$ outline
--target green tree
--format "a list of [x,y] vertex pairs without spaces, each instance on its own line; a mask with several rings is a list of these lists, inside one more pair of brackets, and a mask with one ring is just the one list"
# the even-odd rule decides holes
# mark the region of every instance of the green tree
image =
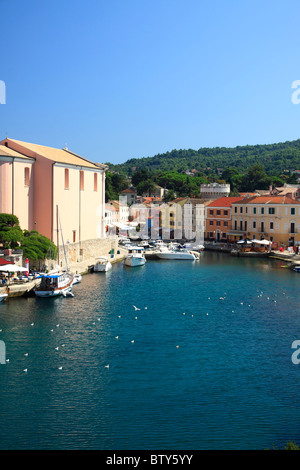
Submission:
[[55,244],[51,240],[34,230],[30,231],[25,230],[21,245],[21,249],[23,250],[23,256],[32,260],[57,259],[57,248]]
[[3,246],[3,248],[14,248],[18,247],[23,237],[23,233],[21,229],[19,224],[19,220],[16,216],[11,214],[1,213],[0,216],[0,242]]
[[137,191],[138,195],[147,194],[149,195],[147,196],[151,196],[151,194],[155,191],[156,185],[153,180],[149,179],[142,181],[137,185]]
[[253,191],[256,189],[268,189],[271,181],[265,171],[264,167],[260,164],[255,164],[248,169],[247,173],[243,176],[241,186],[241,191]]

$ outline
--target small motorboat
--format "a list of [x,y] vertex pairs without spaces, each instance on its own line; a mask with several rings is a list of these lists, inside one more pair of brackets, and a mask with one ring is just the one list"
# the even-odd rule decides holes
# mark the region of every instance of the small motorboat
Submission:
[[102,257],[96,258],[96,262],[94,266],[94,272],[106,272],[112,268],[112,265],[108,258],[109,257],[103,256]]
[[146,259],[144,255],[144,248],[135,246],[130,248],[127,255],[124,260],[124,265],[126,266],[133,267],[145,265],[146,261]]
[[72,285],[76,284],[81,282],[82,278],[81,274],[74,274],[74,277]]

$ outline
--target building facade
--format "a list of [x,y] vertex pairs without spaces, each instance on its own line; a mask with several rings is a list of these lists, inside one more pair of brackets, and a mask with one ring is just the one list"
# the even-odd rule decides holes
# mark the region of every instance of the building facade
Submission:
[[6,138],[0,144],[0,212],[12,213],[18,217],[22,229],[35,230],[47,237],[57,245],[62,245],[62,234],[65,242],[81,244],[83,241],[105,237],[105,223],[104,219],[105,205],[105,175],[106,165],[96,164],[66,149],[58,149]]
[[244,199],[243,197],[221,197],[207,205],[205,209],[206,213],[206,232],[205,237],[207,241],[214,241],[227,243],[228,242],[234,242],[239,237],[243,235],[243,231],[240,234],[236,233],[232,234],[231,229],[232,205]]
[[267,239],[278,245],[283,245],[288,246],[300,243],[300,202],[285,196],[257,196],[243,199],[232,204],[232,223],[231,232],[236,238]]

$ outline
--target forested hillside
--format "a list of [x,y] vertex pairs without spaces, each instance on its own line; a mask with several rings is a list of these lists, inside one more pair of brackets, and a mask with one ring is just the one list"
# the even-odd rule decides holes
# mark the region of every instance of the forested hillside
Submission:
[[137,170],[142,169],[146,169],[151,172],[164,171],[172,171],[183,172],[190,169],[195,169],[201,172],[207,173],[211,171],[217,173],[219,169],[225,169],[231,167],[236,168],[240,173],[244,173],[253,165],[258,163],[262,165],[268,175],[280,175],[286,170],[290,170],[300,169],[300,139],[293,141],[289,141],[282,143],[263,145],[254,145],[240,146],[233,148],[222,147],[181,150],[173,150],[169,152],[151,157],[135,158],[128,160],[124,164],[115,165],[108,163],[110,170],[119,172],[124,174],[130,176]]

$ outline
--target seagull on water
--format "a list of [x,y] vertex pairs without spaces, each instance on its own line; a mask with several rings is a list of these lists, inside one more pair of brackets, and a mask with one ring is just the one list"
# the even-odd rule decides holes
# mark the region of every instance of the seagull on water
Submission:
[[109,364],[108,364],[104,366],[105,368],[109,369]]
[[133,305],[133,306],[135,310],[139,310],[141,309]]

